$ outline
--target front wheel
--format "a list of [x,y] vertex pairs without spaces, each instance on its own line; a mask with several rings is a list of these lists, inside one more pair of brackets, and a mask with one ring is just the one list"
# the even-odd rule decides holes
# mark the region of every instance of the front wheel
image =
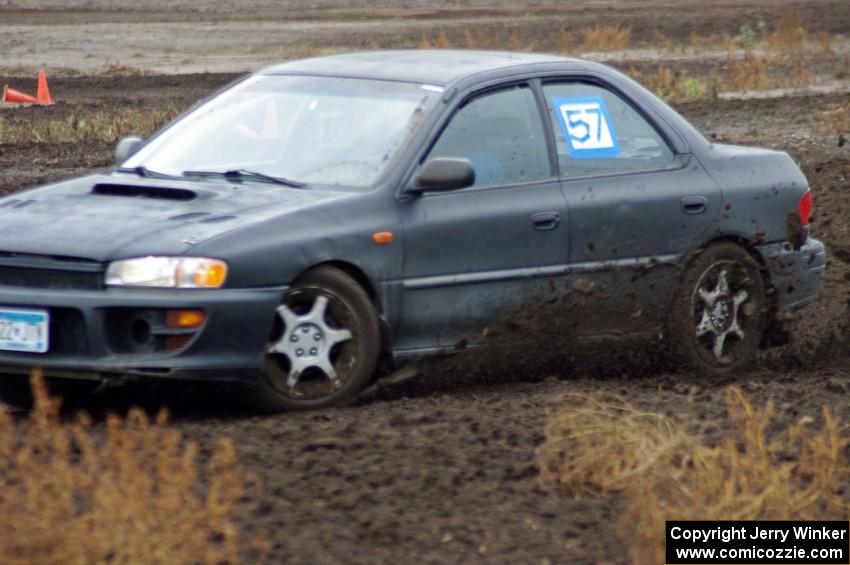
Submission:
[[276,310],[275,322],[266,351],[263,375],[250,392],[250,403],[264,411],[316,409],[351,402],[370,380],[375,370],[380,348],[380,333],[377,313],[369,297],[353,278],[336,268],[319,267],[303,275],[285,295],[280,306]]
[[740,246],[730,243],[720,243],[707,248],[694,259],[685,272],[680,290],[672,311],[669,327],[672,350],[678,360],[703,373],[721,375],[743,368],[752,361],[760,345],[764,331],[766,300],[765,286],[759,266],[751,255]]

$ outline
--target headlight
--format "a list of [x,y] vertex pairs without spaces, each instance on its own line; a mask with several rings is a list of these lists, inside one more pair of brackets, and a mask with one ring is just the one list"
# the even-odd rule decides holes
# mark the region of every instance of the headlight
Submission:
[[224,284],[228,269],[227,264],[220,260],[208,258],[147,256],[147,257],[115,261],[109,264],[106,273],[106,285],[113,286],[180,288],[219,288]]

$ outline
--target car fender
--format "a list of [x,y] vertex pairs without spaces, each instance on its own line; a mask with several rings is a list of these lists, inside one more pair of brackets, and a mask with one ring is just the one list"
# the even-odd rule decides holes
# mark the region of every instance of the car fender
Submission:
[[[289,286],[305,271],[323,264],[336,265],[360,274],[367,280],[380,311],[387,313],[394,311],[392,293],[387,291],[385,283],[399,278],[402,258],[401,234],[394,198],[389,190],[377,189],[368,193],[354,195],[344,203],[337,201],[322,203],[275,217],[265,221],[226,233],[192,247],[186,254],[218,257],[227,261],[230,268],[227,287],[246,288],[274,286]],[[377,242],[374,234],[379,232],[392,235],[384,235],[381,243]]]

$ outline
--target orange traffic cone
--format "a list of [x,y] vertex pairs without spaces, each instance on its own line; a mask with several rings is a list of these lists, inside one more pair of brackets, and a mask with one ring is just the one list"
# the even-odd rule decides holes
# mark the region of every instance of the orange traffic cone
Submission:
[[42,105],[52,105],[53,103],[47,82],[46,72],[43,69],[39,71],[38,78],[38,88],[36,98],[37,104]]
[[2,101],[12,103],[28,103],[33,104],[37,103],[37,99],[31,96],[10,88],[6,85],[3,90],[3,96]]

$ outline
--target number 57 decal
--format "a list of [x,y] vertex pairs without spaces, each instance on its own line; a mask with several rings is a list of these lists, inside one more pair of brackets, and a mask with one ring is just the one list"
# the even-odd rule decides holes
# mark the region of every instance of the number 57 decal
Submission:
[[612,123],[603,99],[597,95],[588,97],[552,98],[551,102],[559,119],[570,156],[577,159],[613,157],[619,154],[620,150]]

